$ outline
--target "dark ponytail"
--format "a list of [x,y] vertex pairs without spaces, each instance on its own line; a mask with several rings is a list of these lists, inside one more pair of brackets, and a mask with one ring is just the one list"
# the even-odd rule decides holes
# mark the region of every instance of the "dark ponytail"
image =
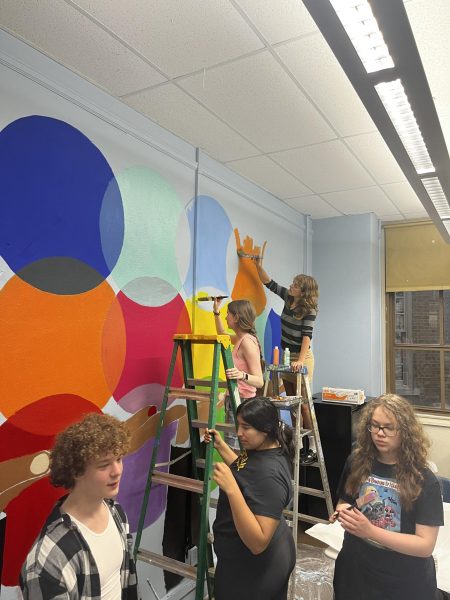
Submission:
[[270,399],[265,397],[255,397],[247,399],[238,406],[237,413],[247,423],[259,431],[266,433],[271,440],[279,443],[282,452],[289,460],[292,467],[295,452],[293,440],[293,432],[291,427],[279,419],[278,409]]

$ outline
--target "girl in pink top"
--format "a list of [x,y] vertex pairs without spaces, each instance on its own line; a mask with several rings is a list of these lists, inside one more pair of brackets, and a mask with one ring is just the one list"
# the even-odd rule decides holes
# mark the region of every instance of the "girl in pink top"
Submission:
[[[234,367],[226,370],[227,379],[237,379],[240,398],[250,398],[256,396],[256,389],[263,386],[263,377],[261,367],[261,352],[259,343],[256,336],[255,323],[256,314],[253,305],[247,300],[236,300],[228,303],[226,321],[229,328],[236,333],[230,337],[234,348],[232,352]],[[221,300],[215,298],[213,308],[217,334],[226,334],[220,315],[219,308]]]

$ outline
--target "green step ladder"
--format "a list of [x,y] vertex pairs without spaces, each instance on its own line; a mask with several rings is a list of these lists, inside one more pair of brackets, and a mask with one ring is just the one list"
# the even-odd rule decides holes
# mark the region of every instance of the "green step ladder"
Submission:
[[[230,432],[236,432],[236,409],[240,402],[236,380],[228,379],[224,382],[219,382],[219,371],[221,359],[225,369],[234,367],[230,348],[231,342],[229,335],[210,335],[176,334],[173,339],[174,344],[149,470],[136,535],[134,554],[136,560],[140,560],[161,568],[165,570],[196,581],[196,591],[195,600],[205,600],[204,589],[206,580],[209,600],[213,598],[213,578],[214,568],[211,542],[212,538],[209,531],[209,514],[214,445],[207,444],[202,457],[199,428],[207,428]],[[198,544],[198,561],[196,567],[140,547],[143,528],[153,482],[163,484],[192,492],[197,494],[200,517],[200,530]],[[181,398],[186,400],[186,404],[192,455],[192,478],[172,474],[157,470],[157,458],[167,405],[170,399]],[[196,344],[213,346],[213,360],[211,380],[194,379],[192,346]],[[217,423],[217,405],[219,388],[227,388],[234,418],[234,424]],[[171,387],[179,348],[181,353],[184,383],[184,387],[178,388]],[[198,419],[197,402],[209,400],[209,413],[207,422]],[[196,387],[210,387],[210,391],[196,390]]]

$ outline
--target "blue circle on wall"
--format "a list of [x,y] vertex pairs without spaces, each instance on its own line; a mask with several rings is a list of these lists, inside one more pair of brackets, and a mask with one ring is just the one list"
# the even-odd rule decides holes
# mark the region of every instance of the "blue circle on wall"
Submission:
[[[79,278],[79,265],[84,264],[104,279],[109,275],[120,254],[124,235],[124,219],[121,195],[112,170],[100,150],[81,132],[63,121],[41,116],[28,116],[10,123],[0,134],[0,193],[2,200],[2,213],[0,221],[0,253],[13,271],[26,281],[28,273],[33,272],[33,278],[27,283],[58,294],[58,285],[53,288],[47,268],[52,264],[47,262],[43,280],[39,280],[39,270],[26,268],[33,263],[51,258],[66,259],[65,266],[69,271],[72,264],[78,271],[72,275]],[[84,277],[78,280],[78,292],[87,291],[96,279],[91,277]]]

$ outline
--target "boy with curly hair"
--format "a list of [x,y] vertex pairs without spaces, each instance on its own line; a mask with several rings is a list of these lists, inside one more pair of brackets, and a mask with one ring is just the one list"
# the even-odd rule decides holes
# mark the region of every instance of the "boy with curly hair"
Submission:
[[50,480],[55,487],[63,487],[70,492],[57,502],[27,557],[21,572],[20,583],[25,600],[133,600],[138,599],[135,567],[131,551],[132,541],[126,516],[122,508],[114,499],[118,493],[123,466],[122,458],[129,449],[130,433],[125,424],[106,414],[90,413],[79,422],[71,425],[57,436],[51,455]]

